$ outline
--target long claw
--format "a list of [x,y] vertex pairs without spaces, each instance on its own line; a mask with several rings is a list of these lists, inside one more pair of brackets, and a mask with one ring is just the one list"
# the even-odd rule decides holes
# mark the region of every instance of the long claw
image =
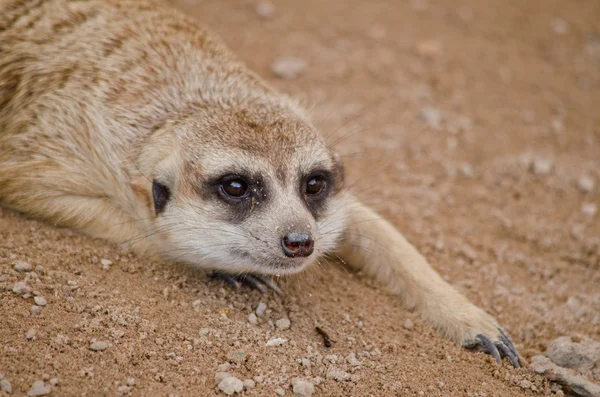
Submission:
[[486,352],[492,355],[496,361],[500,364],[502,363],[499,351],[498,350],[494,344],[485,336],[481,334],[479,334],[475,337],[480,340]]
[[514,356],[519,357],[519,355],[510,336],[503,328],[499,327],[499,331],[501,332],[500,340],[510,349]]
[[283,292],[273,280],[271,277],[267,276],[253,276],[256,277],[265,285],[278,294],[283,295]]
[[240,277],[240,281],[244,284],[248,285],[248,286],[257,290],[265,294],[268,290],[263,283],[263,281],[259,278],[249,274],[241,276]]
[[245,285],[264,293],[268,292],[269,287],[278,294],[284,294],[273,280],[268,276],[249,274],[232,275],[215,271],[210,274],[211,279],[219,279],[224,281],[234,289],[239,289],[240,285]]
[[518,359],[513,353],[508,346],[507,346],[502,342],[496,342],[495,345],[503,357],[508,357],[512,364],[514,368],[518,368],[520,367]]
[[218,272],[214,272],[209,276],[213,279],[219,279],[225,282],[229,285],[234,289],[239,289],[240,285],[240,284],[236,279],[236,278],[230,275],[223,273]]

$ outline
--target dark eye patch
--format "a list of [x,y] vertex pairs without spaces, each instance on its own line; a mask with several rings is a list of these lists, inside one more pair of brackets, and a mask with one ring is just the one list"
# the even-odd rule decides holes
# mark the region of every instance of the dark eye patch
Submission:
[[152,186],[152,192],[154,204],[155,213],[158,215],[163,211],[171,196],[170,190],[164,185],[154,180]]
[[300,192],[307,206],[315,218],[318,218],[321,214],[325,206],[327,198],[335,191],[335,178],[332,172],[328,170],[315,170],[306,175],[301,181]]

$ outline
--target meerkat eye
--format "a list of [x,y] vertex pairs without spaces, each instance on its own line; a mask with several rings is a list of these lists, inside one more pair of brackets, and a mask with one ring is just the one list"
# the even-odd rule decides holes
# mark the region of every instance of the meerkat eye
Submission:
[[152,186],[152,190],[155,212],[157,215],[163,211],[171,195],[170,190],[164,185],[154,180]]
[[310,177],[307,181],[305,191],[307,195],[318,195],[324,191],[326,186],[326,182],[324,178],[320,176],[316,175]]
[[244,180],[240,179],[232,179],[222,183],[220,186],[221,193],[229,197],[237,199],[245,197],[248,193],[248,184]]

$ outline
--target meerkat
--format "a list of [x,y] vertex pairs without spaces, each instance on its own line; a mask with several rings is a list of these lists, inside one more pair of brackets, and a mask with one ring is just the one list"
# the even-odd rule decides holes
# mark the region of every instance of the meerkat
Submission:
[[463,346],[488,352],[500,363],[504,356],[517,368],[520,358],[508,334],[500,327],[496,320],[449,285],[393,225],[355,198],[344,185],[343,165],[299,105],[276,91],[243,65],[214,35],[171,7],[149,0],[0,0],[0,204],[6,208],[127,247],[142,255],[158,255],[164,259],[235,276],[290,274],[302,271],[324,255],[335,255],[377,280],[447,338]]

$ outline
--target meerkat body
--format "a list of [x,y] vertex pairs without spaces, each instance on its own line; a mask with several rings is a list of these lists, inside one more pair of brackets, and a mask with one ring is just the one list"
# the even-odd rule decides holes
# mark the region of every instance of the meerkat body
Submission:
[[516,367],[519,359],[510,339],[493,319],[446,283],[396,229],[344,189],[341,163],[297,105],[272,89],[240,63],[217,39],[180,13],[153,1],[0,0],[0,205],[128,247],[142,254],[232,273],[286,274],[298,272],[313,263],[318,256],[333,253],[379,280],[410,309],[416,310],[447,338],[465,346],[478,346],[497,357],[508,356]]

